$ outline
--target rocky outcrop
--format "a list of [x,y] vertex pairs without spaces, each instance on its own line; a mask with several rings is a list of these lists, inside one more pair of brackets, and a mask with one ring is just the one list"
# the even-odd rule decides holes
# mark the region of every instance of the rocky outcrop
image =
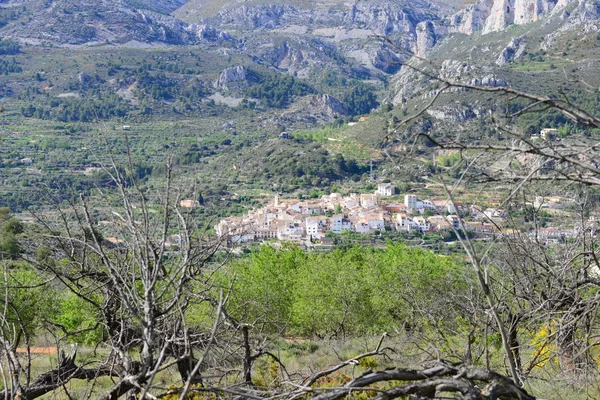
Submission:
[[317,95],[311,97],[309,103],[309,108],[311,113],[320,112],[326,114],[330,118],[335,118],[340,116],[344,116],[348,115],[348,111],[345,105],[336,98],[332,96],[327,94]]
[[223,10],[213,17],[207,20],[213,23],[218,24],[233,25],[239,29],[255,30],[258,29],[274,29],[282,24],[291,22],[290,17],[297,14],[297,9],[291,6],[271,5],[260,5],[256,6],[244,6],[233,8]]
[[401,63],[406,60],[407,56],[397,53],[392,49],[386,46],[378,48],[372,60],[373,66],[377,69],[390,74],[397,72],[401,67]]
[[487,75],[482,78],[475,78],[470,81],[469,80],[469,84],[477,86],[490,87],[505,87],[509,84],[503,79],[499,78],[494,75]]
[[356,28],[369,30],[377,34],[386,35],[391,35],[395,33],[414,33],[416,24],[422,21],[437,19],[435,9],[429,4],[420,0],[416,0],[409,5],[403,2],[393,2],[382,0],[371,0],[358,2],[333,4],[329,6],[323,5],[320,10],[315,10],[313,6],[307,8],[293,2],[287,5],[283,4],[266,4],[225,8],[206,20],[218,25],[231,25],[241,29],[259,29],[268,30],[287,25],[303,25],[315,28],[324,27],[342,27],[346,29]]
[[293,72],[303,69],[306,65],[305,57],[303,51],[291,46],[286,40],[279,45],[274,47],[274,53],[275,59],[273,65],[277,66],[278,68],[287,70]]
[[371,30],[380,35],[390,35],[394,33],[403,33],[414,32],[416,24],[423,20],[423,16],[413,10],[403,4],[396,4],[386,1],[370,1],[368,2],[357,2],[352,5],[344,20],[346,26],[360,27]]
[[514,0],[494,0],[491,10],[490,15],[486,20],[483,30],[483,33],[502,30],[509,25],[513,23],[514,19]]
[[454,32],[458,32],[470,35],[476,32],[482,31],[486,21],[490,14],[493,3],[493,0],[484,0],[477,3],[469,5],[464,9],[451,16],[449,19],[449,24],[450,26],[449,31]]
[[188,30],[195,33],[196,38],[213,42],[238,42],[235,38],[225,31],[217,29],[208,25],[205,24],[201,25],[191,25]]
[[153,11],[159,13],[167,15],[171,13],[180,7],[188,1],[186,0],[125,0],[125,3],[133,8]]
[[[150,2],[136,4],[136,8],[125,0],[102,1],[94,0],[57,0],[52,2],[41,2],[28,1],[26,12],[19,8],[19,16],[0,29],[0,36],[17,38],[34,43],[44,41],[61,45],[104,44],[121,44],[134,41],[139,42],[161,42],[171,44],[188,44],[196,42],[185,29],[187,25],[173,17],[152,11],[138,8]],[[169,9],[167,3],[155,2],[160,8]]]
[[522,37],[512,39],[506,47],[502,50],[495,63],[499,66],[502,66],[514,60],[519,58],[525,49],[525,41],[523,37]]
[[484,33],[501,30],[512,24],[524,24],[537,21],[541,16],[549,14],[556,5],[556,0],[494,0],[490,15],[487,19],[482,33]]
[[223,70],[214,85],[216,89],[229,90],[235,90],[243,88],[249,85],[249,73],[246,67],[242,66],[235,66]]
[[468,34],[472,34],[477,32],[488,33],[502,30],[512,24],[520,25],[537,21],[543,17],[556,14],[560,12],[569,4],[579,2],[576,10],[593,9],[586,5],[593,3],[595,0],[482,0],[474,4],[468,6],[464,9],[451,16],[447,20],[449,32],[458,32]]
[[540,17],[549,13],[556,5],[556,0],[515,0],[514,7],[514,24],[524,24],[537,21]]
[[415,52],[418,56],[423,57],[427,51],[433,47],[436,43],[436,36],[434,26],[431,21],[424,21],[417,24],[416,29],[416,50]]
[[449,123],[460,123],[478,117],[480,114],[479,110],[475,110],[468,106],[453,107],[447,106],[437,108],[431,108],[426,111],[429,115],[438,120]]

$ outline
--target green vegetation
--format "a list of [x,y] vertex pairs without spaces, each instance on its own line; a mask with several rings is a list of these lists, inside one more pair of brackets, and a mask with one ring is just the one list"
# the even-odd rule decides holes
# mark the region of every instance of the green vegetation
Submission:
[[[20,46],[18,42],[12,40],[4,39],[0,39],[0,55],[14,55],[19,53],[20,51]],[[2,21],[0,18],[0,26],[2,26]]]
[[27,118],[34,118],[52,120],[63,122],[91,122],[99,120],[105,120],[117,117],[124,117],[130,109],[129,104],[113,94],[107,96],[99,96],[95,99],[90,98],[86,99],[55,99],[51,100],[49,107],[37,106],[30,104],[21,108],[22,115]]
[[14,58],[10,60],[0,59],[0,74],[8,75],[10,73],[18,73],[22,72],[22,68],[19,65]]
[[292,247],[276,250],[270,247],[263,247],[252,254],[250,258],[237,261],[225,272],[235,278],[225,286],[233,285],[229,310],[237,319],[262,326],[273,332],[281,332],[308,337],[336,337],[357,336],[401,329],[420,330],[427,328],[431,322],[430,318],[439,319],[439,323],[453,324],[460,316],[459,304],[452,304],[451,299],[444,299],[437,289],[443,287],[459,296],[462,290],[466,290],[465,278],[468,274],[460,263],[450,258],[399,244],[389,243],[385,250],[358,246],[326,253],[306,253],[298,248]]
[[246,90],[247,95],[253,98],[261,100],[267,107],[283,108],[290,104],[295,97],[315,93],[314,89],[306,83],[291,76],[285,76],[270,74],[266,78],[262,78],[260,82]]
[[351,90],[342,97],[342,101],[346,106],[348,108],[350,115],[359,115],[366,114],[378,106],[377,98],[373,87],[361,82],[356,82],[353,86]]

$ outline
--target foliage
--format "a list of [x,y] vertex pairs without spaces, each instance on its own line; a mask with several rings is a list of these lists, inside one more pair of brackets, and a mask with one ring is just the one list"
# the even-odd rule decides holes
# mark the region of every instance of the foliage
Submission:
[[56,314],[55,300],[57,296],[56,290],[44,283],[44,279],[34,270],[24,263],[14,264],[0,261],[3,277],[0,281],[0,303],[9,305],[4,314],[6,319],[1,322],[9,325],[2,328],[9,329],[17,335],[16,341],[19,345],[26,334],[29,339],[33,338],[39,328],[51,317]]
[[0,74],[8,75],[10,73],[18,73],[22,72],[22,68],[17,61],[13,58],[9,60],[7,59],[0,59]]
[[431,318],[452,324],[453,318],[448,317],[455,311],[451,299],[439,295],[438,288],[451,286],[457,295],[465,290],[464,271],[460,264],[452,259],[402,245],[389,243],[385,249],[357,246],[328,253],[305,253],[293,246],[288,246],[281,250],[266,246],[254,252],[250,258],[240,260],[231,265],[228,272],[236,278],[228,283],[233,285],[229,309],[231,313],[241,320],[267,327],[268,330],[323,337],[354,335],[393,330],[403,326],[413,329],[426,327]]
[[129,108],[128,104],[115,95],[108,95],[104,97],[78,99],[74,98],[53,99],[47,107],[31,104],[22,107],[21,112],[23,116],[29,118],[48,119],[52,119],[63,122],[88,122],[125,116],[128,112]]
[[[0,55],[14,55],[19,53],[20,51],[20,46],[18,42],[12,40],[6,39],[1,39],[0,42]],[[0,27],[1,25],[1,20],[0,22]]]
[[348,109],[351,115],[359,115],[368,113],[378,105],[375,89],[370,85],[360,82],[356,82],[352,89],[342,97],[342,101]]
[[81,332],[76,334],[70,334],[67,340],[73,343],[80,343],[90,345],[101,342],[104,335],[102,328],[98,323],[99,318],[97,314],[97,310],[86,301],[72,293],[67,292],[62,296],[58,298],[57,305],[57,315],[53,322],[59,326],[67,332]]
[[290,104],[295,97],[315,93],[314,89],[306,83],[291,76],[285,76],[270,74],[259,83],[247,89],[246,94],[251,97],[261,100],[267,107],[283,108]]

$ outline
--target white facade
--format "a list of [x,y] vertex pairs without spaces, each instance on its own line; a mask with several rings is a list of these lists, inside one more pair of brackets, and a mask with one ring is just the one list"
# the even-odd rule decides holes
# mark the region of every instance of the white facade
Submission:
[[456,215],[449,215],[447,218],[448,221],[455,230],[457,230],[461,229],[461,226],[459,217]]
[[417,224],[419,232],[426,232],[430,230],[431,226],[430,222],[425,218],[423,217],[416,217],[412,220]]
[[354,230],[356,233],[363,234],[367,234],[372,233],[372,229],[371,228],[368,224],[364,223],[355,223],[354,226]]
[[337,214],[332,217],[332,232],[337,233],[339,233],[343,231],[351,231],[352,229],[352,225],[348,219],[342,214]]
[[304,227],[297,223],[285,223],[283,227],[279,228],[277,232],[277,238],[280,240],[300,240],[304,235],[305,231]]
[[377,193],[381,196],[387,196],[385,197],[393,196],[395,193],[395,187],[393,184],[389,183],[383,183],[378,185]]
[[405,195],[405,197],[404,202],[408,210],[415,210],[417,207],[417,199],[416,195]]
[[376,230],[381,231],[385,230],[385,223],[383,217],[367,217],[366,221],[371,230]]
[[398,214],[397,218],[396,229],[400,231],[412,232],[420,230],[419,229],[419,227],[417,223],[412,220],[412,219],[407,217],[407,216],[402,214]]
[[379,203],[377,194],[361,194],[360,197],[360,206],[364,208],[369,208],[377,206]]

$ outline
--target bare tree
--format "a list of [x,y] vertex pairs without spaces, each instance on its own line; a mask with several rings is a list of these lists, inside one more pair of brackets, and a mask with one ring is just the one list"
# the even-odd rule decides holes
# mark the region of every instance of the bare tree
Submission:
[[[27,332],[18,312],[13,313],[15,321],[2,320],[3,358],[6,362],[4,398],[19,396],[32,399],[60,388],[67,390],[66,384],[73,379],[93,381],[103,376],[111,377],[114,385],[99,396],[109,400],[139,394],[153,398],[156,375],[175,365],[186,385],[201,383],[200,373],[206,362],[206,353],[215,342],[224,298],[219,299],[208,278],[215,270],[208,267],[209,261],[220,247],[220,242],[195,230],[191,217],[178,207],[181,194],[172,185],[170,159],[167,163],[168,176],[163,190],[153,199],[148,198],[151,194],[141,189],[116,168],[107,169],[117,188],[117,206],[112,205],[110,195],[101,196],[101,202],[93,205],[82,195],[66,209],[57,206],[58,224],[39,218],[47,231],[30,246],[39,246],[42,240],[52,252],[39,260],[28,260],[42,275],[51,278],[46,284],[71,293],[88,306],[99,322],[86,330],[99,331],[99,341],[95,344],[105,349],[96,353],[99,359],[82,365],[76,365],[76,347],[67,356],[60,350],[58,367],[35,377],[16,354],[19,332]],[[204,305],[215,312],[215,326],[212,331],[199,329],[186,323],[187,313]],[[48,318],[47,322],[59,334],[58,345],[83,332],[70,330]],[[98,220],[91,215],[99,210],[115,236],[110,240],[104,240],[98,228]],[[5,278],[4,318],[12,306],[9,293],[13,288]]]
[[[426,143],[434,148],[459,153],[462,160],[456,168],[457,181],[446,183],[449,200],[455,202],[455,189],[467,183],[479,185],[479,189],[501,184],[511,187],[501,205],[507,207],[518,203],[518,199],[530,185],[546,182],[576,190],[583,186],[595,189],[598,184],[600,144],[593,140],[575,139],[560,141],[533,139],[516,128],[517,119],[530,113],[559,112],[578,127],[600,128],[600,120],[575,104],[562,93],[556,96],[532,94],[506,86],[488,87],[451,79],[441,73],[441,66],[414,56],[404,67],[417,77],[424,77],[426,82],[436,84],[438,88],[426,104],[403,120],[391,125],[384,144],[396,141],[409,141],[415,149],[419,143]],[[487,300],[486,311],[492,315],[502,340],[504,355],[512,380],[520,386],[542,357],[547,357],[548,353],[538,354],[524,366],[521,352],[525,349],[520,342],[519,333],[526,326],[532,330],[550,329],[543,345],[554,346],[563,371],[579,371],[584,365],[591,366],[589,350],[598,329],[595,319],[598,309],[599,282],[597,278],[598,262],[597,250],[594,244],[595,228],[585,215],[586,201],[581,202],[575,229],[578,235],[565,243],[550,246],[539,236],[540,228],[535,222],[536,211],[531,198],[529,205],[524,202],[519,207],[533,213],[533,223],[525,224],[520,220],[507,225],[513,232],[498,235],[497,240],[483,248],[459,234],[466,229],[454,229],[478,277],[478,285]],[[479,94],[495,96],[497,104],[503,104],[488,117],[488,127],[504,137],[499,142],[473,140],[467,131],[457,129],[455,135],[439,135],[435,129],[412,129],[411,125],[417,123],[445,97],[458,100],[461,94]]]

